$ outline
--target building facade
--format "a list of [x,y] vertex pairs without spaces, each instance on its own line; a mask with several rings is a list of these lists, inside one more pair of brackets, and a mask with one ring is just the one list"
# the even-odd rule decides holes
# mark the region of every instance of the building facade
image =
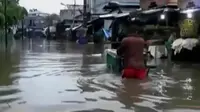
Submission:
[[91,12],[91,14],[95,14],[104,13],[103,7],[108,3],[112,1],[114,1],[122,3],[128,3],[135,4],[139,4],[140,2],[139,1],[141,0],[87,0],[87,12]]
[[142,9],[148,9],[148,7],[150,4],[150,3],[155,1],[156,2],[158,6],[160,6],[168,4],[173,5],[177,5],[178,4],[178,0],[140,0],[140,5]]
[[193,1],[197,7],[198,6],[200,5],[200,0],[140,0],[140,4],[141,8],[146,9],[147,9],[149,4],[151,3],[149,2],[156,1],[157,4],[161,6],[162,5],[170,4],[174,5],[178,5],[178,7],[182,9],[187,8],[185,7],[189,4],[187,3]]
[[[39,11],[36,9],[31,9],[30,11],[29,9],[28,16],[27,15],[24,19],[24,28],[34,28],[41,29],[47,27],[47,24],[46,17],[50,15],[46,13],[43,13]],[[21,24],[20,25],[21,27]]]
[[104,11],[103,12],[103,8],[108,2],[112,1],[116,1],[122,3],[136,3],[140,4],[141,8],[146,9],[147,9],[150,3],[151,2],[155,1],[157,4],[161,6],[162,5],[170,4],[173,5],[178,5],[179,8],[186,8],[187,4],[192,1],[198,6],[200,5],[200,0],[87,0],[87,12],[91,12],[92,14],[97,13],[103,13]]
[[83,5],[69,5],[71,4],[67,5],[66,4],[67,8],[65,9],[60,10],[60,17],[61,21],[65,20],[65,24],[68,26],[72,26],[71,25],[74,21],[74,26],[79,25],[81,22],[82,24],[83,18]]
[[200,5],[200,0],[178,0],[179,7],[183,9],[186,8],[186,7],[188,3],[189,2],[193,1],[197,7],[198,6]]

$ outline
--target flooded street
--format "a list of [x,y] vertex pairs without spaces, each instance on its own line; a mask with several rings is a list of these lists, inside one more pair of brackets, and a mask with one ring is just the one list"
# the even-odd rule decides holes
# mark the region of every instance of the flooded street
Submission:
[[196,112],[200,111],[200,65],[184,64],[176,64],[165,61],[157,60],[151,60],[160,66],[156,69],[151,69],[148,79],[142,81],[138,80],[121,80],[120,76],[109,72],[106,68],[105,60],[103,55],[105,46],[95,45],[79,45],[71,43],[50,41],[52,42],[40,40],[24,40],[23,42],[17,41],[6,51],[1,48],[0,51],[0,112],[135,112]]

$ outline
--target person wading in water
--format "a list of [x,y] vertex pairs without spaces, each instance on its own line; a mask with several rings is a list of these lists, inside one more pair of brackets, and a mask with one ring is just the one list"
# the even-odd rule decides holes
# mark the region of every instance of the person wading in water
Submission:
[[148,73],[148,69],[146,67],[145,62],[145,58],[143,53],[144,51],[145,46],[150,44],[150,41],[145,42],[145,40],[140,36],[139,36],[137,32],[135,34],[134,31],[135,28],[132,26],[130,26],[130,27],[128,30],[128,36],[123,39],[120,46],[117,50],[117,55],[123,58],[124,58],[123,63],[123,68],[124,66],[122,73],[122,78],[134,78],[141,79],[141,80],[145,78],[146,77]]

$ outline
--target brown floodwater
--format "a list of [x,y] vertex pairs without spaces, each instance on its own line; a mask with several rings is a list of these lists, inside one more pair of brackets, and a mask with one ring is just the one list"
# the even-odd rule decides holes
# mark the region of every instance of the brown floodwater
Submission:
[[122,80],[120,76],[111,72],[106,69],[104,50],[109,45],[78,45],[74,43],[70,43],[63,41],[52,41],[38,40],[33,40],[17,41],[10,44],[6,51],[1,44],[0,48],[0,112],[135,112],[196,112],[200,111],[200,88],[199,84],[200,80],[200,66],[191,64],[181,63],[174,63],[164,60],[149,60],[148,63],[157,64],[158,68],[150,70],[149,77],[145,80],[142,81],[138,80]]

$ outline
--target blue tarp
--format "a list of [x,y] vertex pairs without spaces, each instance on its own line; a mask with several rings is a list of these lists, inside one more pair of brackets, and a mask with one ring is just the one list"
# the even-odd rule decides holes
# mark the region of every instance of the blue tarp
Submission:
[[111,30],[107,30],[103,29],[105,39],[107,39],[111,37]]

